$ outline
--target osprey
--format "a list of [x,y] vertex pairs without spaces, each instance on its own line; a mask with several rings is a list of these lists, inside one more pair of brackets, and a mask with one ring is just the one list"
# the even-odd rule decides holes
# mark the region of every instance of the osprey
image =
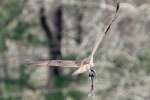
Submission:
[[105,39],[109,30],[110,29],[112,24],[115,20],[117,18],[117,14],[119,9],[119,2],[117,2],[117,0],[115,0],[116,2],[116,11],[114,17],[111,21],[109,25],[107,26],[105,31],[104,32],[101,37],[98,37],[98,38],[91,52],[90,56],[89,56],[86,58],[82,60],[77,61],[71,60],[46,60],[32,61],[28,63],[35,66],[48,66],[46,67],[51,66],[64,67],[68,67],[72,68],[73,67],[78,69],[76,70],[75,71],[74,73],[73,71],[73,75],[77,75],[78,74],[83,73],[89,70],[90,71],[89,75],[90,76],[91,76],[90,74],[93,74],[94,76],[95,72],[92,68],[93,67],[94,67],[93,59],[96,52],[98,48],[102,43]]

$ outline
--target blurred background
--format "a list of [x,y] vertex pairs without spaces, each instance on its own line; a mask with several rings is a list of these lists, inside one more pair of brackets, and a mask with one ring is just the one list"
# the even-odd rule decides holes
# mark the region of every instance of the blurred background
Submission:
[[98,36],[103,33],[103,32],[113,17],[115,12],[115,4],[113,0],[0,0],[0,100],[88,100],[149,100],[150,98],[150,50],[150,0],[119,0],[120,4],[120,8],[117,20],[113,24],[110,31],[101,48],[99,48],[94,59],[95,67],[97,74],[95,84],[95,97],[87,97],[90,89],[90,81],[87,74],[84,74],[76,76],[71,76],[71,74],[74,69],[69,69],[41,67],[28,66],[25,62],[27,59],[32,61],[40,59],[60,59],[79,60],[89,55]]

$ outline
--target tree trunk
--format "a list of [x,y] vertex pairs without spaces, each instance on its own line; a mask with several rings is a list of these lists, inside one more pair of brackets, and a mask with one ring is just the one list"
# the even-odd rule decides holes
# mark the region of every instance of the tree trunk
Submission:
[[82,41],[82,34],[83,30],[82,29],[82,24],[83,16],[80,12],[77,16],[76,22],[77,21],[76,25],[77,29],[76,39],[75,39],[77,44],[80,45]]
[[[45,16],[45,11],[44,7],[41,7],[40,10],[40,22],[41,26],[45,32],[46,35],[49,43],[49,51],[50,49],[49,53],[51,54],[49,54],[51,57],[51,59],[61,59],[62,57],[61,52],[61,48],[62,32],[62,8],[60,5],[59,8],[58,6],[56,10],[55,8],[55,10],[52,15],[53,15],[53,18],[51,19],[52,21],[52,26],[54,27],[49,27],[46,15]],[[55,76],[59,77],[61,73],[61,69],[60,68],[51,66],[50,68],[49,66],[48,77],[48,85],[47,85],[49,89],[50,89],[52,81],[51,76]]]

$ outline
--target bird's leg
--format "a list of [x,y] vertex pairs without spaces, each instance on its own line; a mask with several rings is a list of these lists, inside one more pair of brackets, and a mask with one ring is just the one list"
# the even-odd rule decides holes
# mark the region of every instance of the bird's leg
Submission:
[[91,87],[90,94],[92,94],[93,96],[94,90],[94,79],[96,75],[96,71],[92,68],[90,68],[89,73],[89,77],[91,81]]

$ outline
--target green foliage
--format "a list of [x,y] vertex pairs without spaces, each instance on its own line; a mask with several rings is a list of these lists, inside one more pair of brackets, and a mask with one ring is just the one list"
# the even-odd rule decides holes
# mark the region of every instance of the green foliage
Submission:
[[79,91],[75,91],[73,90],[68,92],[68,97],[69,95],[72,99],[73,100],[82,100],[84,96],[85,95],[81,92]]
[[67,59],[72,60],[76,60],[77,56],[78,55],[73,54],[72,55],[68,55],[63,57],[63,59],[69,60]]
[[29,27],[30,26],[26,23],[19,21],[13,30],[9,33],[9,37],[12,39],[17,40],[22,40],[24,37],[24,35]]
[[8,28],[8,24],[16,18],[21,13],[22,9],[21,0],[4,0],[6,1],[2,1],[4,2],[3,5],[0,6],[0,52],[3,52],[7,50],[6,41],[6,37],[7,39],[9,31]]
[[141,65],[138,65],[144,68],[144,71],[145,69],[147,73],[150,73],[150,53],[149,49],[148,49],[144,51],[137,56],[139,60],[139,64]]
[[72,91],[68,91],[65,93],[61,90],[59,91],[45,95],[46,100],[66,100],[66,98],[71,98],[71,100],[82,100],[84,96],[84,94],[82,92],[73,90]]
[[13,93],[15,90],[15,92],[19,91],[19,87],[18,86],[19,80],[14,79],[6,78],[4,83],[5,87],[6,88],[4,88],[6,93],[9,94]]
[[113,63],[114,63],[116,67],[121,68],[128,66],[128,65],[130,62],[129,58],[128,60],[128,55],[122,54],[120,54],[116,56],[113,58]]
[[41,45],[44,46],[48,46],[48,41],[46,40],[41,40],[36,36],[30,33],[26,33],[28,34],[25,34],[24,40],[27,41],[28,44],[33,46],[37,46]]
[[25,72],[28,70],[27,67],[28,66],[22,65],[20,67],[20,78],[18,79],[20,88],[33,88],[32,85],[31,83],[30,85],[29,79],[32,72],[33,71],[27,72],[29,73]]
[[21,13],[22,9],[22,0],[5,0],[3,4],[3,5],[0,6],[0,22],[4,24],[9,22],[10,21],[11,21],[15,18]]
[[6,43],[5,44],[5,39],[4,35],[0,33],[0,52],[5,52],[3,51],[7,50]]
[[41,41],[38,37],[34,35],[30,32],[32,27],[33,26],[23,21],[22,22],[19,16],[22,14],[22,11],[24,7],[24,3],[23,2],[25,1],[21,0],[6,0],[2,2],[4,3],[2,4],[0,4],[0,52],[3,52],[7,50],[7,48],[6,43],[7,39],[11,39],[12,40],[21,42],[26,43],[32,45],[45,45],[49,43],[46,41]]
[[[19,93],[25,88],[34,89],[34,87],[32,87],[32,83],[31,85],[28,80],[29,80],[31,73],[32,72],[26,73],[27,69],[27,67],[23,65],[21,65],[20,68],[20,77],[16,79],[13,79],[9,77],[9,76],[5,78],[4,83],[4,89],[5,93],[4,91],[5,95],[7,95],[9,99],[10,100],[18,100],[16,99],[12,99],[15,97],[11,97],[11,94],[15,93]],[[0,98],[2,98],[1,96]],[[19,96],[18,98],[20,98]],[[5,97],[4,99],[5,100]],[[7,97],[6,99],[7,100]]]
[[21,96],[17,97],[10,96],[8,97],[0,97],[0,100],[21,100]]
[[62,91],[61,90],[59,91],[54,93],[48,94],[45,96],[45,99],[48,100],[66,100],[64,95]]
[[[82,100],[84,96],[85,95],[81,92],[76,90],[68,90],[69,85],[73,82],[75,83],[76,82],[80,81],[79,79],[75,80],[73,80],[71,75],[60,75],[62,76],[53,77],[53,82],[54,86],[53,84],[54,91],[53,92],[53,88],[51,92],[45,95],[46,100],[66,100],[66,98],[71,98],[73,100]],[[58,91],[55,91],[56,90]]]
[[61,88],[69,86],[69,84],[73,81],[71,77],[71,75],[60,75],[62,76],[57,77],[59,76],[54,76],[53,80],[54,86],[54,87],[59,88]]

